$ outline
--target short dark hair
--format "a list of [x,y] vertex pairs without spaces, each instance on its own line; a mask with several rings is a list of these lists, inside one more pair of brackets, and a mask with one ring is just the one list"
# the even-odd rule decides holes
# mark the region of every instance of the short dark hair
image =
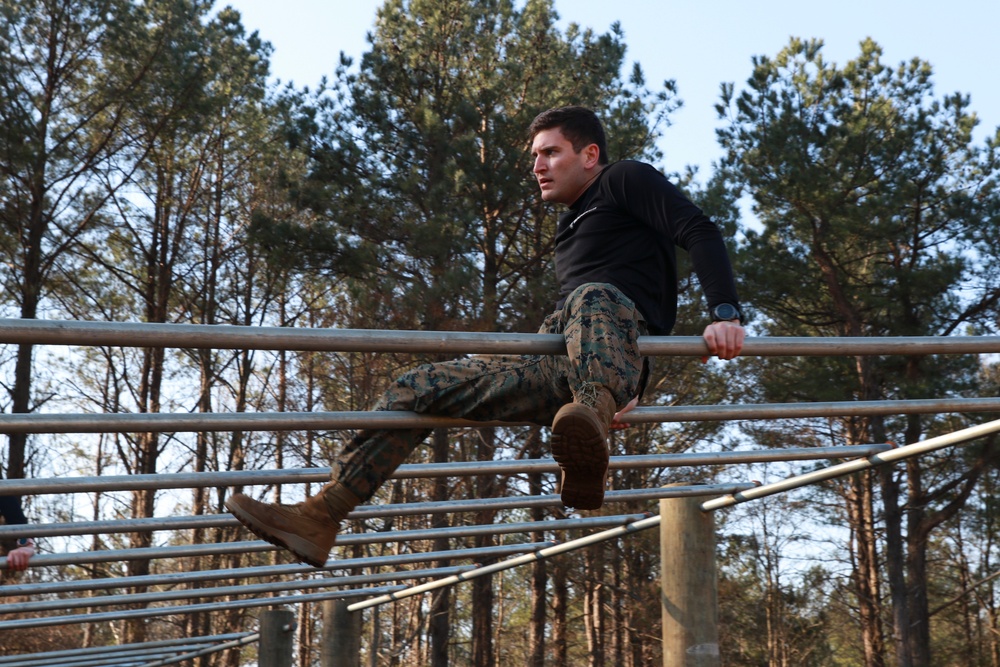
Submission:
[[533,141],[535,137],[539,132],[550,129],[558,128],[566,139],[572,144],[574,150],[578,153],[590,144],[596,144],[599,149],[599,164],[605,165],[609,163],[606,138],[602,124],[595,112],[588,108],[580,106],[565,106],[547,110],[537,115],[528,128],[529,141]]

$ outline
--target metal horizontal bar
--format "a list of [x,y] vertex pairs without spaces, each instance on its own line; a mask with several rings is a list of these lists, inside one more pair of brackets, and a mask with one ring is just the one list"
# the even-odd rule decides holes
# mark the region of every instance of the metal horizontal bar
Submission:
[[179,572],[108,579],[81,580],[70,582],[49,582],[37,584],[16,584],[0,586],[0,596],[34,594],[42,590],[47,593],[52,592],[53,588],[43,588],[50,584],[61,585],[60,592],[70,592],[114,588],[154,586],[174,586],[196,582],[234,579],[241,580],[255,577],[296,576],[304,574],[325,575],[329,572],[335,572],[374,567],[389,567],[440,560],[447,561],[493,557],[498,555],[523,552],[522,545],[501,545],[503,546],[446,550],[433,552],[412,553],[358,558],[330,559],[324,567],[318,569],[304,564],[287,564],[236,568],[232,569]]
[[[264,540],[176,545],[143,548],[111,549],[35,555],[28,566],[37,568],[63,565],[75,565],[132,560],[167,559],[275,551],[279,549]],[[355,545],[424,540],[440,537],[463,537],[475,535],[497,535],[531,531],[538,532],[598,525],[617,525],[632,519],[635,515],[612,517],[590,517],[575,519],[545,521],[545,527],[538,526],[541,522],[524,522],[517,524],[493,524],[477,526],[462,526],[414,531],[379,531],[359,533],[348,533],[338,536],[337,545],[343,547]],[[0,569],[6,568],[6,560],[4,556],[0,561]]]
[[229,513],[175,517],[161,517],[90,521],[70,523],[61,523],[29,524],[0,526],[0,538],[88,535],[111,533],[148,532],[171,530],[206,529],[217,527],[229,527],[238,525]]
[[[38,568],[68,565],[84,565],[100,563],[113,562],[201,557],[216,555],[268,552],[278,550],[273,545],[261,540],[235,542],[191,544],[141,548],[111,549],[45,554],[36,554],[29,562],[29,567]],[[6,558],[0,558],[0,568],[6,569]]]
[[726,421],[772,419],[789,419],[848,416],[877,416],[915,414],[966,413],[1000,411],[1000,397],[978,397],[974,398],[946,398],[868,401],[850,401],[768,404],[681,406],[650,408],[638,408],[627,414],[622,421],[630,424],[645,423],[698,421]]
[[[240,349],[295,350],[307,351],[548,354],[565,354],[564,338],[558,334],[392,330],[309,329],[285,327],[39,320],[0,318],[0,343],[51,345]],[[910,355],[988,353],[1000,352],[1000,336],[916,336],[875,338],[855,337],[748,337],[742,353],[747,356],[793,356],[903,354]],[[703,340],[696,336],[644,336],[639,339],[640,352],[645,355],[704,355],[708,351]]]
[[[36,568],[66,565],[77,565],[112,562],[164,559],[173,559],[185,557],[202,557],[214,555],[266,552],[279,550],[279,548],[261,540],[246,542],[209,543],[142,548],[116,549],[50,554],[33,555],[28,567]],[[6,556],[0,559],[0,567],[6,568]],[[374,536],[378,533],[365,533]],[[341,542],[339,546],[347,546]]]
[[[643,518],[644,514],[600,516],[530,522],[489,524],[403,531],[385,531],[358,533],[345,533],[338,536],[337,545],[341,547],[381,542],[410,542],[445,537],[450,538],[483,535],[502,535],[516,533],[541,533],[562,530],[577,530],[591,528],[603,528],[622,524]],[[112,589],[133,585],[126,579],[102,579],[85,581],[51,581],[20,585],[14,584],[15,588],[0,587],[0,595],[32,595]],[[266,545],[262,541],[239,544]],[[47,554],[34,557],[40,559],[48,558]],[[173,586],[181,582],[171,580]],[[196,580],[203,581],[204,577]]]
[[202,598],[214,598],[231,595],[241,595],[298,590],[350,586],[442,576],[449,576],[473,569],[473,565],[413,570],[406,570],[383,573],[251,584],[243,583],[238,585],[179,590],[175,589],[132,594],[107,595],[41,600],[0,604],[0,614],[26,613],[131,604],[148,604],[154,602]]
[[[87,522],[72,524],[28,524],[17,526],[0,527],[0,537],[39,537],[49,535],[68,535],[99,534],[111,532],[137,532],[235,526],[240,525],[229,513],[222,514],[181,517],[165,517]],[[348,519],[363,519],[391,516],[529,508],[563,507],[560,496],[555,494],[534,496],[478,498],[433,502],[425,502],[360,506],[348,515]],[[663,488],[608,491],[605,496],[605,503],[633,502],[685,495],[721,495],[750,486],[745,483],[729,483],[717,485],[700,485]]]
[[250,326],[38,320],[0,319],[0,343],[52,345],[280,350],[353,352],[499,353],[565,354],[565,341],[559,334],[363,330]]
[[[374,429],[409,429],[505,427],[539,425],[525,422],[484,421],[434,416],[408,411],[342,411],[338,412],[249,412],[227,413],[103,413],[99,414],[43,413],[0,414],[0,433],[86,433],[268,431],[308,431]],[[765,404],[638,407],[624,416],[622,422],[628,424],[822,417],[1000,411],[1000,397],[980,398],[960,398]]]
[[996,420],[877,454],[867,458],[846,462],[820,470],[790,477],[778,482],[759,486],[712,500],[702,504],[702,509],[708,511],[730,506],[747,501],[772,495],[819,482],[840,477],[880,465],[921,455],[953,445],[971,441],[993,433],[1000,432],[1000,420]]
[[[745,339],[741,356],[847,356],[892,355],[922,356],[936,354],[988,354],[1000,351],[1000,336],[946,336],[842,337],[751,337]],[[640,353],[649,356],[701,356],[706,353],[696,351],[699,344],[703,344],[699,337],[648,336],[639,338]]]
[[[16,495],[60,494],[97,491],[104,492],[149,489],[153,490],[287,484],[324,483],[330,480],[331,467],[183,473],[168,473],[0,480],[0,492]],[[609,462],[609,469],[636,469],[779,461],[806,460],[866,456],[891,448],[888,444],[816,447],[695,453],[613,456]],[[559,466],[551,457],[535,459],[472,461],[402,465],[392,475],[393,479],[431,478],[490,474],[503,475],[559,472]]]
[[[30,654],[30,660],[55,660],[66,657],[74,657],[100,654],[127,653],[133,651],[139,651],[164,647],[196,647],[201,645],[232,641],[252,635],[256,637],[257,633],[244,632],[246,633],[231,633],[202,637],[189,637],[165,640],[158,640],[113,646],[92,647],[43,652]],[[25,656],[14,655],[12,656],[0,656],[0,665],[6,667],[8,663],[21,661]]]

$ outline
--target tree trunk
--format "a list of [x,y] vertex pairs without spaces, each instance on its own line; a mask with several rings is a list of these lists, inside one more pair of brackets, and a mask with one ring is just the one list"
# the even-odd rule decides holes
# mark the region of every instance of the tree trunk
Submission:
[[885,561],[892,608],[893,630],[893,642],[896,654],[896,664],[900,667],[914,667],[910,649],[910,617],[906,581],[904,570],[905,559],[902,534],[902,513],[899,503],[899,486],[891,466],[884,466],[878,470],[881,486],[886,536]]
[[[48,224],[44,212],[45,190],[45,165],[41,162],[32,180],[29,224],[23,250],[23,272],[20,285],[21,319],[35,319],[42,289],[43,276],[42,269],[42,244]],[[31,400],[33,345],[25,343],[18,346],[13,385],[10,391],[11,399],[11,413],[24,414],[31,412]],[[25,470],[27,433],[14,433],[9,435],[7,476],[12,479],[25,477]]]
[[584,550],[585,572],[585,624],[586,628],[591,667],[605,667],[603,596],[603,584],[602,580],[604,567],[603,549],[600,544]]
[[[554,667],[569,667],[568,658],[567,618],[568,614],[568,588],[567,565],[566,558],[553,560],[553,621],[552,640],[554,655]],[[559,535],[558,539],[562,540],[563,536]]]
[[[478,667],[494,667],[496,663],[493,642],[493,619],[495,603],[493,593],[493,576],[485,576],[474,579],[472,587],[473,625],[472,647],[473,651],[473,663]],[[476,429],[479,436],[478,453],[479,460],[492,460],[494,456],[495,433],[493,429]],[[493,475],[482,475],[476,477],[476,492],[478,497],[483,498],[493,497],[496,493],[496,481]],[[494,522],[495,511],[488,510],[477,513],[477,524],[488,525]],[[476,536],[474,543],[477,548],[491,546],[494,541],[493,535]],[[484,558],[483,565],[493,563],[496,559]]]
[[[434,592],[431,599],[429,626],[430,642],[430,667],[447,667],[449,660],[448,650],[451,634],[450,623],[451,587],[444,587]],[[450,444],[448,430],[444,428],[435,428],[432,433],[433,459],[435,463],[446,463],[449,459]],[[438,502],[446,501],[449,496],[449,479],[442,477],[434,479],[432,500]],[[448,513],[432,513],[431,522],[432,528],[444,528],[448,526]],[[433,551],[445,551],[449,549],[449,541],[447,537],[437,537],[433,543]],[[448,566],[448,560],[433,561],[432,566],[437,568]]]
[[[547,604],[547,586],[548,578],[547,561],[543,559],[533,562],[531,577],[531,614],[529,624],[529,644],[528,667],[544,667],[546,643],[545,639]],[[542,454],[541,429],[533,426],[529,434],[525,453],[528,458],[540,458]],[[542,473],[528,473],[529,496],[537,496],[542,494]],[[545,519],[545,510],[540,507],[532,507],[531,518],[537,524]],[[531,535],[532,542],[541,542],[545,540],[544,533],[536,532]]]
[[885,667],[884,640],[881,621],[880,591],[876,542],[872,506],[871,476],[867,472],[849,477],[846,503],[854,540],[853,549],[855,561],[854,566],[855,589],[858,599],[858,610],[864,662],[865,667]]
[[929,625],[929,606],[927,588],[927,542],[933,526],[927,516],[922,470],[919,460],[906,461],[908,495],[906,569],[908,614],[906,619],[909,630],[907,641],[911,663],[904,667],[930,667],[932,663],[931,658]]

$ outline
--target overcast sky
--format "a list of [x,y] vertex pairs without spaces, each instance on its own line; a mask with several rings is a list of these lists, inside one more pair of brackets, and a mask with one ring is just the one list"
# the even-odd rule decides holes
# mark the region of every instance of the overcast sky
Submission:
[[[702,181],[721,152],[715,140],[716,114],[720,83],[733,82],[739,90],[750,74],[753,55],[774,55],[793,37],[823,39],[825,60],[841,65],[858,56],[860,42],[869,35],[884,48],[884,62],[894,66],[915,56],[932,63],[936,98],[955,92],[971,94],[971,107],[982,121],[975,137],[980,143],[1000,125],[1000,37],[1000,1],[976,0],[951,5],[925,0],[841,0],[836,3],[812,3],[799,0],[715,0],[711,2],[664,0],[555,0],[563,28],[571,21],[603,33],[619,20],[628,46],[627,62],[640,62],[650,85],[674,78],[685,107],[672,116],[673,123],[661,141],[666,171],[681,171],[687,165],[699,166]],[[341,51],[357,59],[367,49],[366,34],[372,29],[379,0],[222,0],[217,6],[231,5],[241,12],[246,29],[255,30],[275,47],[271,61],[273,77],[300,87],[315,86],[323,75],[332,75]]]

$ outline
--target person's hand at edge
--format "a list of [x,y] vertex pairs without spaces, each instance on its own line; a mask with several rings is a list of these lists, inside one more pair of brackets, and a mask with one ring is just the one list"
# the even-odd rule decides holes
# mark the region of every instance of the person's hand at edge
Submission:
[[30,540],[27,545],[21,546],[11,550],[7,555],[7,569],[14,571],[22,571],[27,569],[30,559],[35,553],[35,549],[33,544]]
[[635,408],[638,404],[639,398],[635,396],[628,404],[615,414],[609,426],[609,429],[614,430],[619,430],[627,428],[631,425],[619,421],[622,416]]

